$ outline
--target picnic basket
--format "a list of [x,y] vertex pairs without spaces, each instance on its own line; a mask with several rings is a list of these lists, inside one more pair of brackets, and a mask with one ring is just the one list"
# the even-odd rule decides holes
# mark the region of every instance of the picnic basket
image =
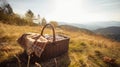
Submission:
[[[45,46],[44,50],[39,58],[41,59],[39,60],[44,60],[42,61],[47,60],[53,58],[54,58],[63,54],[67,52],[68,52],[69,44],[69,42],[70,38],[66,36],[62,35],[59,35],[55,33],[55,31],[54,27],[50,24],[46,24],[42,29],[40,34],[36,37],[35,42],[37,42],[37,41],[41,36],[48,40]],[[53,35],[52,33],[52,35],[43,35],[43,33],[46,27],[47,28],[48,27],[49,25],[52,30]],[[22,43],[23,45],[22,40],[24,43],[24,38],[20,39],[18,39],[18,43],[21,44]],[[26,46],[25,48],[27,48]],[[33,44],[34,46],[34,43]]]

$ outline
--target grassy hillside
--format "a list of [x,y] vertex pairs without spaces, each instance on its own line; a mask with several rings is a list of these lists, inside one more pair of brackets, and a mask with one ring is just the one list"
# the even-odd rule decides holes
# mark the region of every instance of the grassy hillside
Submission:
[[82,32],[86,34],[95,34],[93,32],[87,29],[75,27],[76,26],[66,25],[60,25],[59,28],[61,28],[61,29],[70,31],[75,32],[81,32],[82,34]]
[[[63,29],[63,27],[56,30],[56,33],[63,34],[64,34],[70,37],[70,41],[69,48],[68,56],[64,55],[62,56],[57,58],[59,67],[119,67],[120,65],[120,42],[116,42],[109,39],[107,39],[101,36],[93,34],[87,34],[87,32],[83,29],[78,29],[81,31],[74,31],[70,29],[66,29],[68,28],[66,25]],[[16,41],[23,33],[28,32],[33,32],[40,33],[41,29],[41,27],[37,26],[21,26],[9,25],[1,23],[0,24],[0,63],[4,62],[5,60],[9,60],[11,58],[15,57],[23,52],[23,47],[22,49]],[[112,59],[115,59],[115,62],[111,63],[112,62],[105,62],[103,61],[103,57],[108,57]],[[43,62],[39,63],[44,66],[46,65],[47,66],[51,67],[51,64],[54,64],[54,61],[49,61],[42,63]],[[46,32],[51,34],[51,30],[49,29],[47,29]],[[68,58],[71,61],[67,61]]]

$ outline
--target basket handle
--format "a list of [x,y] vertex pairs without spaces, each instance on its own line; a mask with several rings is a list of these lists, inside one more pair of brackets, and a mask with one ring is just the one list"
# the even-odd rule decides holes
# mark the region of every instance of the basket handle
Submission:
[[41,36],[43,36],[44,29],[48,26],[50,26],[53,32],[53,42],[55,42],[55,31],[54,26],[50,24],[47,24],[42,28],[41,32]]

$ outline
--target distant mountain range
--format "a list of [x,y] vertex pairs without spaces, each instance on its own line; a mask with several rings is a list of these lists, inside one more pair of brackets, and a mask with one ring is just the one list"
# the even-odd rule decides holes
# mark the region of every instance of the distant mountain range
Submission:
[[94,30],[95,33],[96,31],[96,33],[105,35],[109,34],[113,35],[114,34],[120,34],[120,27],[108,27],[106,28],[102,28]]
[[120,27],[106,27],[108,28],[103,28],[95,30],[94,31],[95,33],[100,34],[115,40],[120,41]]
[[71,25],[76,27],[83,28],[91,30],[95,30],[101,28],[109,27],[114,26],[120,27],[120,22],[118,21],[108,21],[110,22],[107,21],[105,22],[92,22],[94,23],[90,22],[93,24],[86,24],[74,23],[60,22],[58,23],[61,25]]

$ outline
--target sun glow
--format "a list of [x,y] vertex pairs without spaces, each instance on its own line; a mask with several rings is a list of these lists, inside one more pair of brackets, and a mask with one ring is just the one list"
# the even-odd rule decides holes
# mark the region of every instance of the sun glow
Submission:
[[[15,12],[21,14],[23,14],[27,11],[25,10],[31,9],[34,13],[37,16],[39,13],[41,17],[45,17],[48,22],[52,20],[54,20],[60,22],[77,23],[86,23],[88,24],[92,22],[101,21],[120,21],[120,11],[119,7],[120,5],[120,1],[110,0],[111,1],[107,0],[42,0],[28,1],[30,0],[20,1],[22,2],[15,0],[11,0],[10,3],[12,6]],[[19,7],[20,6],[22,7]]]
[[50,20],[54,20],[67,22],[76,23],[86,23],[98,21],[109,21],[110,18],[108,16],[110,15],[99,13],[100,12],[96,13],[95,12],[96,9],[93,9],[90,5],[86,0],[62,0],[56,1],[56,0],[52,3],[54,3],[54,11],[50,14],[47,15],[47,19]]

